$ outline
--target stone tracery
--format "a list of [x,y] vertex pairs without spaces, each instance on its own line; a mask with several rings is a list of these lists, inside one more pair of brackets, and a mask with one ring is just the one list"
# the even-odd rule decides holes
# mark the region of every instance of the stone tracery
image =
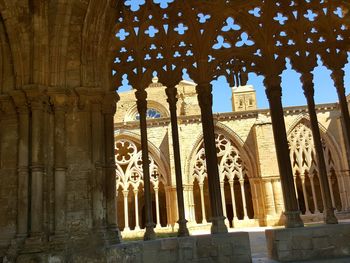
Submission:
[[[307,121],[301,120],[289,134],[290,154],[296,184],[295,184],[301,210],[306,214],[322,212],[323,208],[322,196],[321,196],[318,176],[319,170],[315,156],[315,150],[313,142],[312,133]],[[330,185],[332,205],[340,211],[342,206],[340,199],[338,182],[335,170],[338,170],[335,165],[332,154],[324,139],[323,141],[323,149],[326,161],[328,180]]]
[[[141,222],[139,221],[141,217],[139,216],[140,210],[138,201],[139,191],[143,191],[143,184],[142,155],[141,150],[139,145],[132,141],[127,139],[118,139],[115,143],[116,180],[117,192],[121,192],[124,197],[124,230],[130,230],[129,225],[129,210],[128,203],[129,205],[128,197],[130,192],[134,194],[134,202],[135,212],[130,213],[136,217],[134,226],[136,230],[140,229]],[[159,209],[161,201],[164,207],[164,200],[159,200],[159,191],[160,189],[164,191],[164,187],[168,184],[165,176],[165,171],[162,171],[156,163],[151,154],[150,156],[149,163],[151,176],[150,179],[152,186],[156,208],[156,221],[157,227],[161,226],[160,218],[161,214]],[[162,217],[166,215],[163,212]],[[163,217],[161,221],[164,221]]]
[[[254,211],[251,194],[250,177],[245,160],[242,160],[240,152],[234,142],[221,133],[216,133],[216,146],[219,165],[222,204],[223,206],[224,215],[227,219],[226,224],[233,225],[232,221],[239,220],[247,220],[248,218],[254,218]],[[195,204],[195,206],[201,206],[201,210],[197,209],[197,222],[201,217],[202,221],[197,223],[206,223],[209,218],[206,213],[207,201],[204,196],[207,174],[205,158],[205,152],[203,147],[203,143],[201,143],[194,157],[194,165],[192,173],[192,184],[198,184],[200,193],[200,202]],[[227,206],[231,211],[232,217],[229,218],[227,214]],[[199,201],[197,197],[195,199]],[[200,210],[200,216],[198,213]]]

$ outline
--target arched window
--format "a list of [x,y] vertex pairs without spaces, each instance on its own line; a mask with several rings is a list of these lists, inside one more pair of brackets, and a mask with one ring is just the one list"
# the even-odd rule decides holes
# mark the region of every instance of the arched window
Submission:
[[[288,138],[290,149],[290,156],[295,180],[296,192],[298,199],[300,210],[304,213],[318,213],[319,211],[323,212],[323,204],[318,174],[319,173],[313,139],[312,130],[310,129],[308,121],[303,120],[298,124],[296,125],[289,135]],[[330,184],[331,196],[333,205],[336,209],[341,210],[341,204],[337,179],[335,172],[335,166],[332,154],[324,139],[322,139],[323,147],[323,153],[325,158],[328,178]]]
[[[126,230],[143,228],[145,225],[145,221],[144,214],[145,210],[144,206],[143,187],[142,153],[140,144],[128,139],[118,139],[115,143],[116,180],[118,199],[118,207],[124,207],[124,209],[119,209],[118,215],[121,226]],[[166,178],[163,171],[160,170],[159,166],[150,153],[149,159],[150,174],[153,208],[159,207],[153,211],[154,215],[153,217],[156,221],[157,227],[167,226],[167,213],[159,213],[159,211],[166,211],[165,185],[167,185]]]
[[[240,152],[234,142],[220,133],[215,134],[221,186],[221,192],[223,203],[223,207],[224,213],[231,226],[234,219],[243,220],[243,219],[254,218],[254,212],[250,184],[248,174],[249,173],[245,162],[242,160]],[[197,223],[205,223],[210,218],[209,211],[210,213],[207,190],[207,177],[204,144],[202,142],[195,156],[195,160],[193,170],[195,213]]]
[[[148,108],[150,109],[147,109],[146,115],[147,119],[154,119],[161,118],[162,116],[162,114],[157,110],[153,108]],[[140,118],[139,113],[137,113],[135,117],[136,120],[139,120]]]

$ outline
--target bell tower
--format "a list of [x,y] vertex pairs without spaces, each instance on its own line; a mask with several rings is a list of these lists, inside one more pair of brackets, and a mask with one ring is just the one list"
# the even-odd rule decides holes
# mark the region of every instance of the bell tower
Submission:
[[252,85],[246,85],[244,86],[233,87],[232,90],[232,110],[233,112],[246,111],[255,110],[257,109],[256,96],[256,92]]

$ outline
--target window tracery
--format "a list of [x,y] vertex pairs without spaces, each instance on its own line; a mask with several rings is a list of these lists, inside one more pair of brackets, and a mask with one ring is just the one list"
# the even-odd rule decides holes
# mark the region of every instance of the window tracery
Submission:
[[[247,166],[241,157],[241,153],[233,141],[229,139],[220,133],[215,133],[217,154],[221,187],[221,192],[223,203],[223,208],[224,214],[227,219],[230,226],[233,226],[233,220],[245,220],[254,218],[254,210],[252,202],[252,195]],[[205,154],[204,146],[202,142],[196,154],[192,173],[194,194],[196,219],[198,223],[206,223],[210,216],[209,217],[208,201],[206,197],[207,177]]]
[[[294,176],[295,175],[296,190],[301,210],[305,213],[316,213],[323,210],[322,196],[321,195],[318,175],[319,173],[316,156],[313,140],[312,131],[307,122],[303,120],[298,124],[295,127],[289,135],[290,155]],[[323,149],[323,153],[325,158],[328,178],[330,185],[331,195],[333,207],[336,207],[339,211],[341,208],[341,204],[334,160],[331,152],[324,139],[322,139]]]
[[[142,157],[141,146],[132,141],[127,139],[120,139],[115,142],[115,151],[116,173],[116,178],[117,188],[128,189],[130,185],[134,189],[138,189],[140,185],[144,186],[143,185]],[[150,156],[150,166],[151,182],[154,187],[158,187],[160,181],[166,186],[166,180],[164,174],[160,170],[158,165],[152,156]]]

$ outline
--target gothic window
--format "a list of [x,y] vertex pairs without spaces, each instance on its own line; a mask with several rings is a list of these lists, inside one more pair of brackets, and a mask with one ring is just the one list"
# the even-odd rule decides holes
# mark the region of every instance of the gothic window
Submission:
[[[125,208],[118,213],[119,221],[124,229],[125,230],[144,228],[144,211],[143,186],[142,153],[140,144],[139,144],[127,139],[120,139],[115,142],[116,181],[118,200],[118,206]],[[166,210],[165,197],[165,190],[164,188],[167,184],[164,173],[154,159],[150,153],[149,159],[150,174],[153,207],[160,207],[155,211],[162,211]],[[160,213],[157,217],[156,213],[153,218],[159,218],[159,222],[156,222],[159,227],[167,225],[166,213]],[[136,217],[136,210],[138,214]]]
[[[295,178],[296,193],[297,195],[300,209],[304,214],[323,212],[323,205],[319,180],[318,176],[319,172],[317,164],[316,155],[313,140],[312,132],[307,121],[303,120],[293,129],[289,136],[290,155],[293,171]],[[328,177],[330,184],[333,206],[340,210],[341,206],[337,178],[335,172],[335,166],[332,154],[324,139],[322,139],[323,147],[323,153],[325,157]]]
[[[223,205],[224,214],[228,219],[231,226],[234,219],[244,220],[242,219],[254,218],[254,212],[252,202],[251,191],[247,167],[244,161],[243,161],[239,150],[232,140],[229,139],[222,134],[216,133],[215,135],[220,177],[222,200],[224,200]],[[193,170],[194,192],[194,196],[196,220],[199,223],[205,223],[210,217],[208,214],[209,210],[207,194],[207,176],[204,145],[202,142],[195,156],[195,160]]]
[[[148,108],[150,109],[147,109],[146,115],[147,119],[155,119],[160,118],[162,117],[161,113],[157,110],[153,108]],[[140,118],[139,114],[137,113],[135,117],[136,120],[139,120]]]

